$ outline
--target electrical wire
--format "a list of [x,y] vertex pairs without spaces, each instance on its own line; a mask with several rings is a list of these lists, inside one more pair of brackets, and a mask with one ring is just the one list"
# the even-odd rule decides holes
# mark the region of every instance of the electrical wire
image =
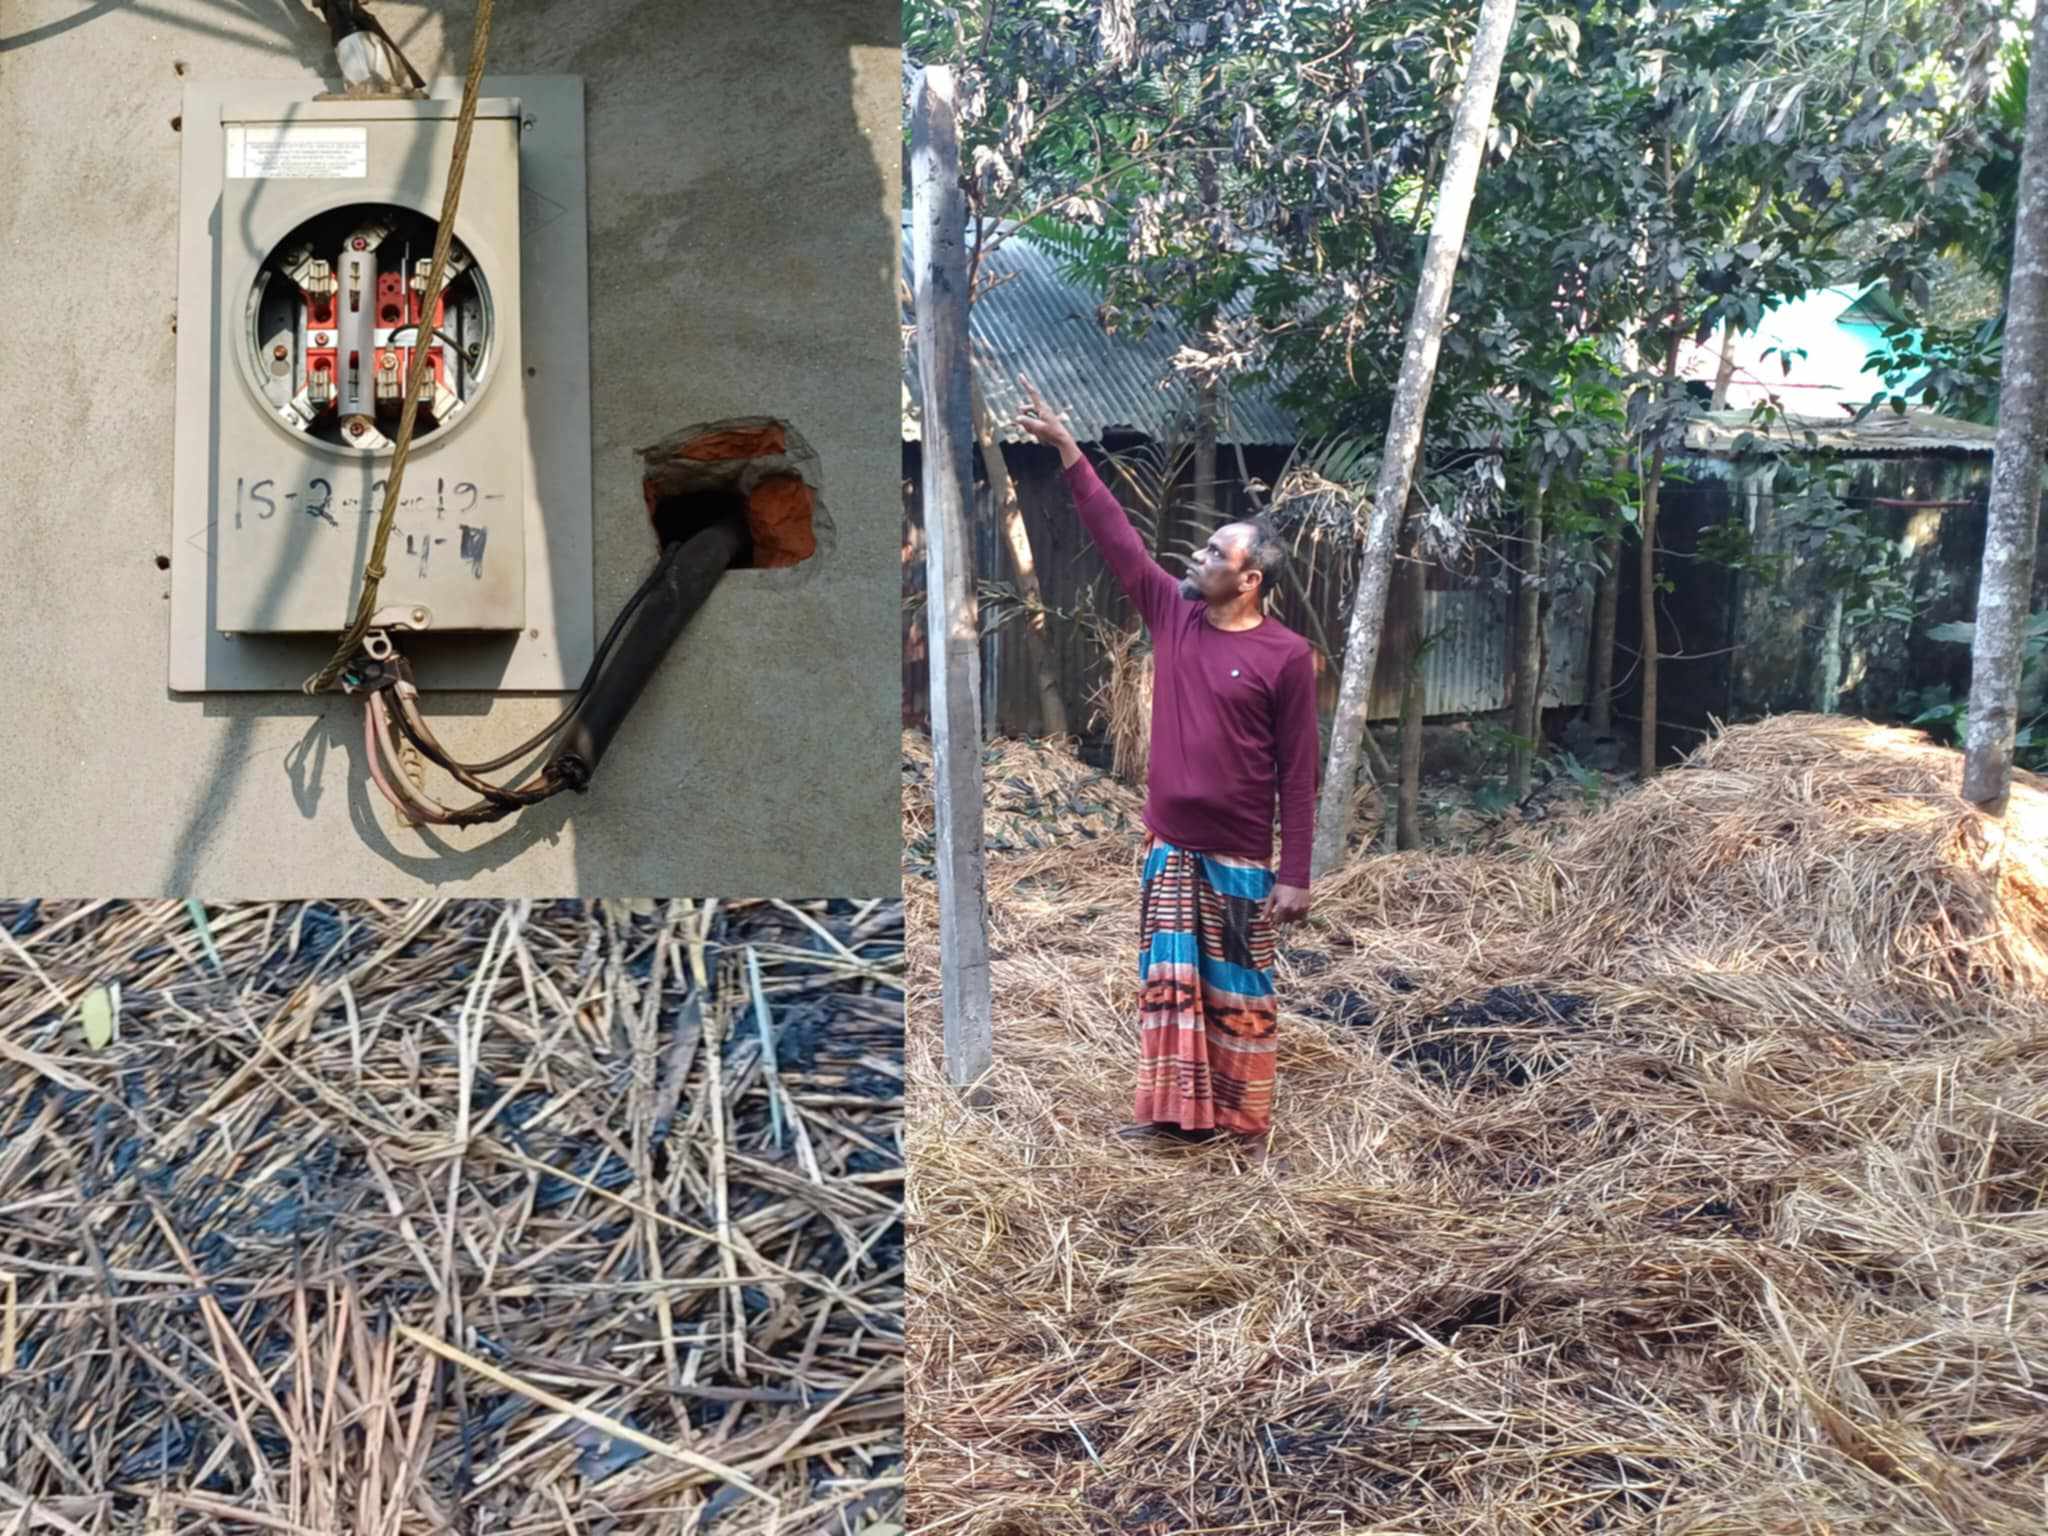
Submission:
[[[624,604],[594,652],[583,681],[568,706],[536,734],[506,752],[482,762],[456,760],[434,734],[417,708],[417,689],[404,658],[397,658],[395,676],[372,690],[366,703],[366,747],[375,784],[402,815],[440,825],[472,825],[495,821],[556,794],[568,785],[543,773],[517,786],[493,784],[480,777],[555,743],[589,697],[621,633],[654,588],[655,578],[649,577]],[[481,797],[477,804],[459,809],[446,806],[410,786],[396,755],[395,736],[401,735],[429,760]]]
[[[428,368],[429,348],[415,348],[406,386],[406,396],[383,503],[368,558],[362,570],[362,588],[354,618],[327,663],[301,687],[308,695],[329,691],[353,661],[377,612],[376,604],[397,511],[403,477],[418,416],[421,390]],[[476,28],[427,283],[422,300],[422,313],[432,314],[442,292],[466,162],[473,132],[495,0],[479,0]]]
[[457,763],[427,725],[417,708],[417,689],[408,679],[389,691],[395,694],[395,719],[399,729],[416,748],[460,783],[492,804],[516,809],[554,794],[564,786],[544,772],[517,786],[493,784]]
[[359,3],[356,8],[361,19],[386,45],[396,60],[405,70],[415,89],[423,93],[427,90],[427,83],[379,19],[364,6]]
[[[533,737],[487,761],[469,764],[455,758],[422,716],[410,662],[392,649],[374,664],[353,666],[343,674],[349,691],[366,693],[365,746],[374,783],[404,818],[441,825],[476,825],[500,820],[567,789],[581,791],[654,666],[746,546],[745,524],[734,519],[702,528],[689,538],[665,545],[652,570],[623,605],[603,637],[569,706]],[[481,798],[476,803],[455,809],[434,799],[406,772],[408,746]],[[482,777],[538,749],[547,753],[537,768],[502,784]],[[642,622],[643,611],[659,597],[659,606]]]
[[428,89],[426,82],[382,23],[361,0],[318,0],[319,9],[328,24],[331,36],[338,46],[345,36],[354,31],[368,31],[380,39],[410,79],[414,90],[423,93]]
[[[391,345],[399,347],[417,346],[418,334],[424,327],[416,325],[395,327],[390,339]],[[454,348],[466,364],[470,355],[462,343],[445,330],[437,327],[428,329],[428,334]],[[413,332],[412,340],[400,340],[398,334],[407,331]]]
[[[548,724],[527,740],[491,759],[480,761],[448,761],[439,764],[451,772],[482,774],[502,769],[513,762],[553,743],[588,698],[618,637],[652,590],[652,582],[643,582],[622,607],[595,650],[582,682],[568,705]],[[422,751],[434,756],[425,745],[415,741]]]
[[478,825],[498,821],[553,794],[565,786],[544,776],[535,779],[531,788],[512,791],[484,784],[485,797],[469,807],[451,808],[411,786],[398,762],[394,725],[425,752],[447,758],[427,731],[416,737],[405,721],[405,698],[401,693],[395,710],[385,695],[398,690],[386,687],[370,693],[365,712],[365,745],[373,782],[401,814],[413,820],[442,825]]

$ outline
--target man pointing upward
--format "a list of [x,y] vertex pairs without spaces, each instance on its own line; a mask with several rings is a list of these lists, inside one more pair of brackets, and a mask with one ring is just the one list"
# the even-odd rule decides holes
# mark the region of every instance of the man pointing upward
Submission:
[[[1316,673],[1308,642],[1264,613],[1264,602],[1285,557],[1273,530],[1257,520],[1218,527],[1182,578],[1158,565],[1055,411],[1023,377],[1027,402],[1017,423],[1030,437],[1057,448],[1078,515],[1143,621],[1153,643],[1154,677],[1145,821],[1151,836],[1143,867],[1140,907],[1141,1058],[1132,1137],[1167,1133],[1200,1139],[1224,1131],[1263,1141],[1271,1128],[1277,1009],[1273,980],[1276,926],[1306,917],[1319,750]],[[1277,881],[1270,867],[1276,803],[1283,837]]]

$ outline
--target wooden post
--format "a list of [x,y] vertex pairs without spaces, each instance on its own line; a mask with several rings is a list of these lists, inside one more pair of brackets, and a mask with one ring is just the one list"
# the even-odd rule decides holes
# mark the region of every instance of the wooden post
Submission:
[[923,497],[927,569],[927,623],[936,815],[944,1053],[949,1080],[958,1087],[973,1084],[986,1073],[992,1061],[992,1006],[988,949],[978,668],[979,638],[969,521],[973,505],[971,393],[964,204],[961,188],[952,71],[934,65],[920,71],[914,94],[912,123],[914,316],[923,405]]

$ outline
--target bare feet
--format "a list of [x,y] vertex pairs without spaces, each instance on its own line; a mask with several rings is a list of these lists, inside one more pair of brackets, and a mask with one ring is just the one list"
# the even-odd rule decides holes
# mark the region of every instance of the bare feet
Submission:
[[1262,1133],[1254,1136],[1243,1136],[1239,1138],[1239,1144],[1245,1153],[1248,1164],[1254,1169],[1284,1176],[1292,1166],[1287,1159],[1275,1155],[1271,1150],[1270,1133]]

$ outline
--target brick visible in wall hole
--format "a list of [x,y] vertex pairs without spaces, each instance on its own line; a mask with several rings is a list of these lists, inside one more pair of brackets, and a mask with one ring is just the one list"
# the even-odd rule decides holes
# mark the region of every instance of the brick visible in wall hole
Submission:
[[683,444],[678,451],[677,457],[693,462],[709,462],[744,459],[768,455],[782,455],[787,449],[787,435],[779,423],[770,423],[759,427],[731,429],[711,432]]
[[816,541],[813,525],[814,498],[810,488],[796,475],[777,475],[762,480],[748,497],[747,514],[753,545],[752,565],[758,568],[777,568],[799,564],[816,553]]
[[666,547],[724,518],[744,517],[749,545],[737,566],[746,569],[778,569],[800,565],[830,546],[831,523],[818,495],[816,455],[788,423],[767,416],[716,421],[689,428],[642,452],[644,501],[659,541]]

